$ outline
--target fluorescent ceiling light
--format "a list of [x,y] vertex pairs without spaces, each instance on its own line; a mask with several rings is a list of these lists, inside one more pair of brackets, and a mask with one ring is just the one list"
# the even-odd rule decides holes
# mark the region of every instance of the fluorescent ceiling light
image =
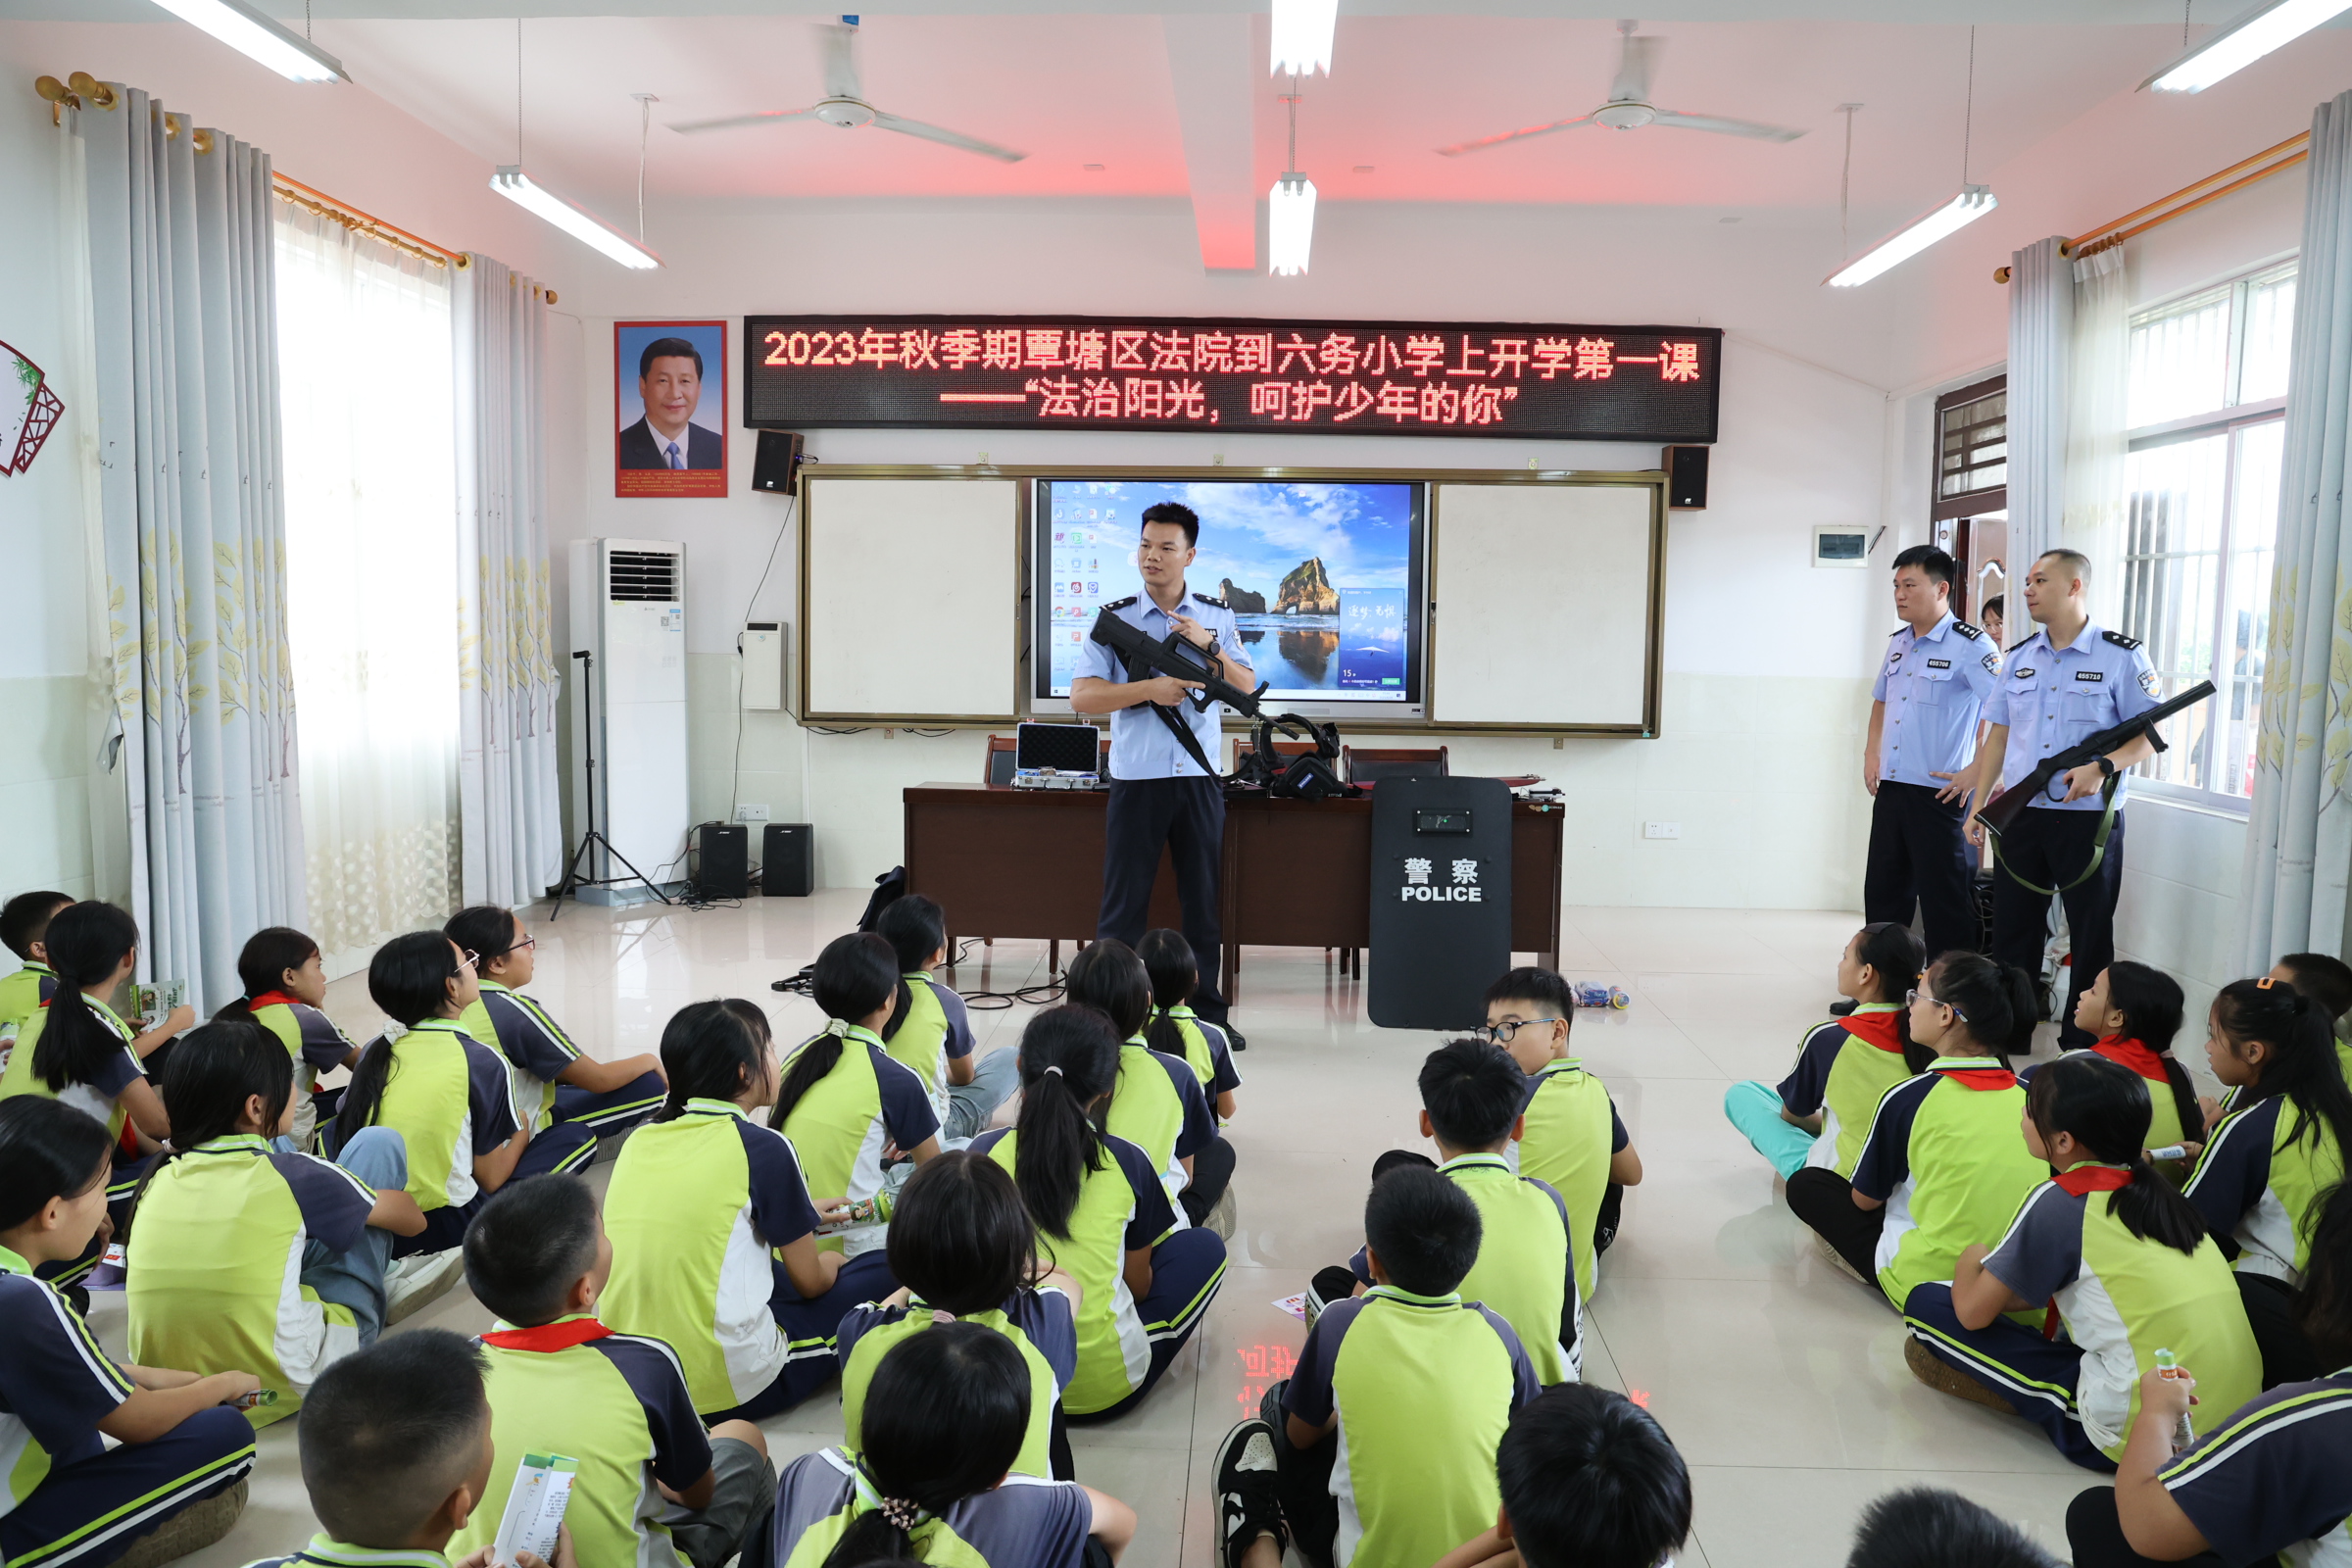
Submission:
[[1824,280],[1827,286],[1853,287],[1865,283],[1914,256],[1994,209],[1998,205],[1987,185],[1966,185],[1953,198],[1877,244]]
[[650,270],[662,266],[660,256],[587,210],[533,182],[518,166],[501,166],[492,179],[490,188],[623,266],[636,270]]
[[2352,7],[2352,0],[2271,0],[2203,42],[2140,84],[2140,88],[2191,94],[2203,90]]
[[155,0],[158,5],[289,79],[300,82],[349,81],[350,77],[340,62],[241,0]]
[[1302,173],[1285,172],[1269,193],[1269,270],[1274,275],[1295,276],[1307,272],[1317,190]]
[[1330,71],[1336,21],[1337,0],[1272,0],[1272,74],[1310,74],[1319,69],[1327,74]]

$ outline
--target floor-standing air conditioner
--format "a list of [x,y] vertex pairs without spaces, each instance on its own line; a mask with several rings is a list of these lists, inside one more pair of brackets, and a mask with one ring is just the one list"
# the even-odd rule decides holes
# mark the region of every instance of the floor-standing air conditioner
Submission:
[[570,559],[572,675],[577,681],[585,664],[589,738],[593,744],[593,816],[590,811],[589,747],[573,746],[574,825],[594,826],[613,852],[593,851],[583,876],[609,885],[578,890],[584,902],[617,904],[648,896],[618,861],[624,858],[643,877],[675,886],[690,824],[683,543],[622,539],[573,540]]

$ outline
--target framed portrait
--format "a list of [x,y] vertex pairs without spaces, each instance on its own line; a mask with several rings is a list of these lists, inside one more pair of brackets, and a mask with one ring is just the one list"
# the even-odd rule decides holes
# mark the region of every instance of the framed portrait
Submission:
[[724,321],[615,321],[615,495],[619,497],[726,497],[728,484],[727,346],[731,323]]

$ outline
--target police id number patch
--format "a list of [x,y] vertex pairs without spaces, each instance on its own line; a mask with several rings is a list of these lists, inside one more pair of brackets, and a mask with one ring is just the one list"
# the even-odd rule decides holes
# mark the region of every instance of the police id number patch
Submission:
[[2098,670],[2090,669],[2077,671],[2074,677],[2077,681],[2095,682],[2103,682],[2105,672]]
[[1932,669],[1949,669],[1951,665],[1951,661],[1943,659],[1929,659],[1926,666]]

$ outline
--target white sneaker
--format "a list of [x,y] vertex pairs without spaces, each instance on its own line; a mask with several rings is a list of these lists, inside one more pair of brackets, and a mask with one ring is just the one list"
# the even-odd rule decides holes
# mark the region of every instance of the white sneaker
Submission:
[[394,1260],[387,1269],[385,1280],[387,1298],[384,1324],[387,1328],[407,1318],[446,1294],[464,1275],[463,1248],[451,1248],[438,1252],[414,1254]]

